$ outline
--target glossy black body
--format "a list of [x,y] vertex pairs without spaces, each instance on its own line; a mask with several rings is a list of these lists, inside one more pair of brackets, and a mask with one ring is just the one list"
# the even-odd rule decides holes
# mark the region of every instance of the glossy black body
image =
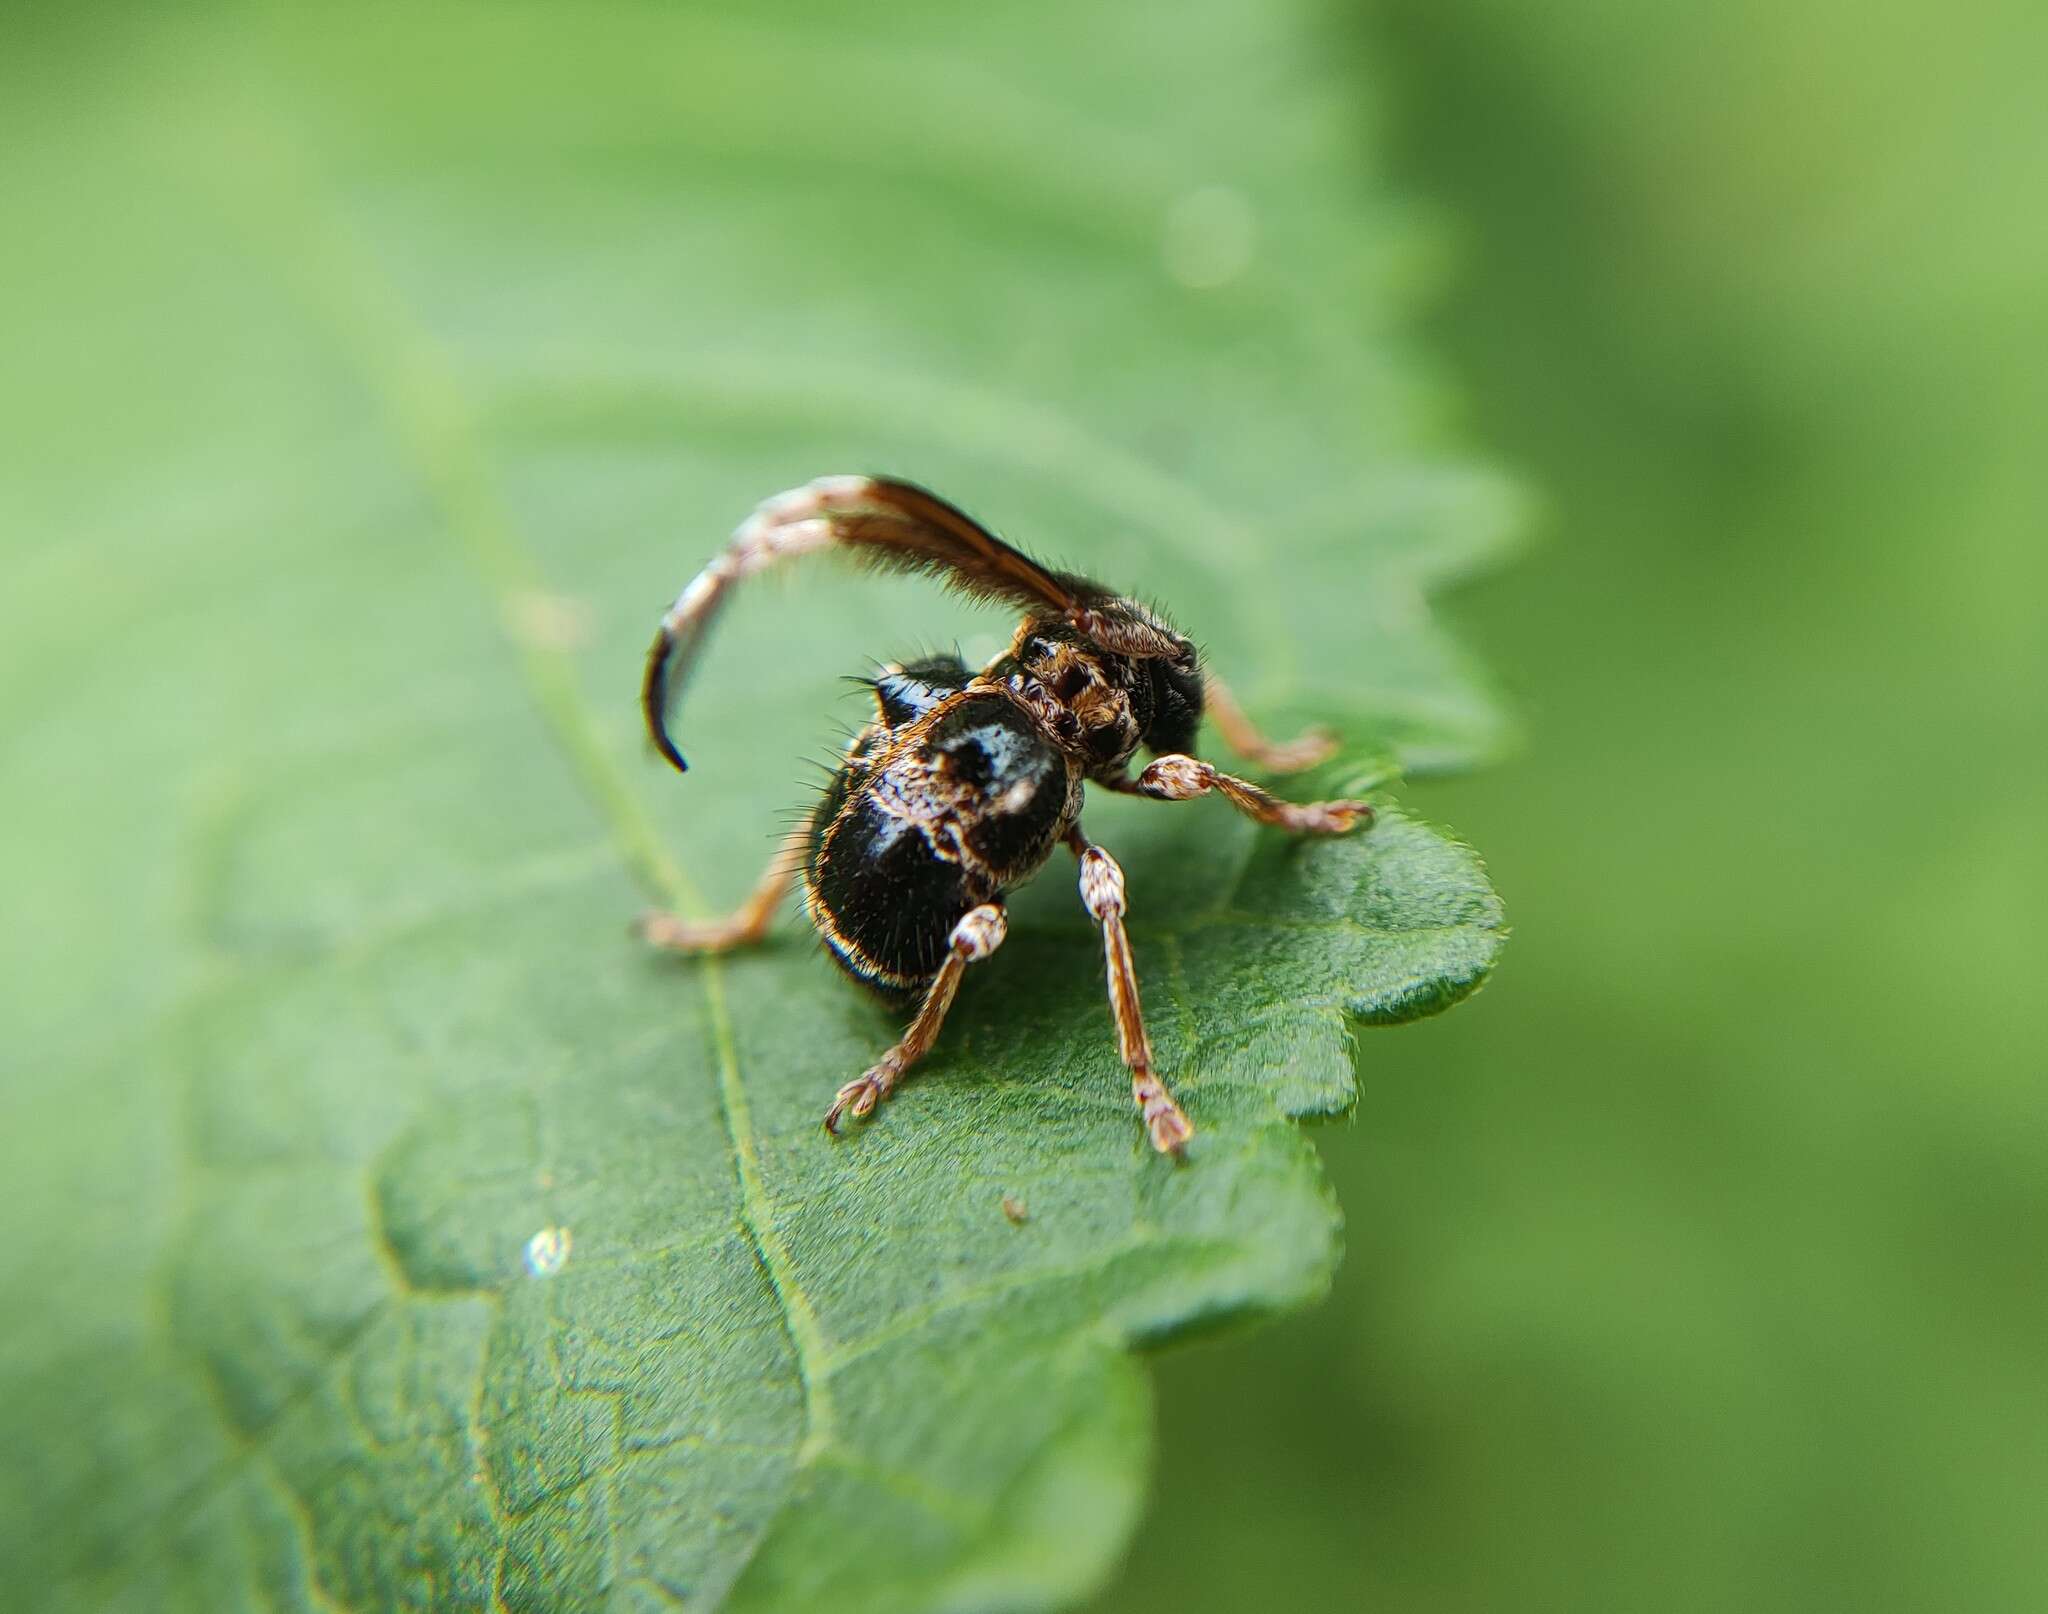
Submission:
[[970,909],[998,897],[1041,867],[1080,811],[1082,775],[1076,761],[1045,736],[1032,712],[1007,685],[976,677],[955,658],[934,658],[887,671],[874,683],[878,717],[858,734],[812,816],[805,870],[806,901],[814,924],[847,973],[889,995],[912,995],[929,981],[946,955],[952,929]]
[[936,657],[889,668],[874,683],[877,718],[857,735],[811,818],[804,881],[810,919],[844,970],[887,995],[910,997],[925,987],[945,959],[953,927],[971,908],[998,899],[1039,869],[1079,817],[1085,778],[1118,776],[1140,744],[1160,753],[1191,748],[1201,712],[1200,674],[1191,647],[1185,659],[1128,657],[1104,651],[1055,618],[1027,620],[1009,649],[977,675],[954,657]]

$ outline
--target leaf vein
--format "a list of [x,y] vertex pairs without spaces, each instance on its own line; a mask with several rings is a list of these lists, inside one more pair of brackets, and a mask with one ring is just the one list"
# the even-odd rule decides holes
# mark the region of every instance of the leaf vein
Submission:
[[[541,572],[503,503],[480,442],[476,420],[449,356],[401,302],[397,288],[334,210],[301,203],[306,234],[297,267],[311,278],[315,304],[360,358],[360,371],[486,588],[509,623],[516,600],[544,587]],[[720,966],[708,958],[701,974],[718,1059],[721,1106],[736,1165],[743,1221],[783,1313],[805,1391],[807,1432],[799,1460],[814,1458],[832,1439],[832,1402],[815,1367],[827,1350],[823,1330],[778,1228],[760,1167],[755,1131],[738,1067]],[[694,884],[663,846],[647,813],[606,750],[568,652],[509,634],[529,694],[610,832],[628,869],[670,903],[702,909]]]

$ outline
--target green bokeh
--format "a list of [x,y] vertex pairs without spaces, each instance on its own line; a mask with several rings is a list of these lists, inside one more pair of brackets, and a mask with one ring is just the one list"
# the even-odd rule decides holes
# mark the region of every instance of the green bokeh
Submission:
[[1480,1002],[1427,1034],[1372,1040],[1357,1122],[1323,1135],[1350,1229],[1333,1303],[1253,1339],[1163,1364],[1158,1511],[1105,1609],[2037,1609],[2048,1605],[2048,1024],[2043,911],[2048,885],[2048,145],[2040,7],[1644,6],[1580,0],[1535,9],[1492,0],[1391,0],[1360,27],[1398,94],[1389,122],[1404,185],[1442,211],[1458,270],[1432,332],[1477,430],[1547,497],[1540,550],[1455,612],[1519,688],[1532,744],[1518,764],[1417,795],[1486,848],[1518,939]]
[[635,909],[736,901],[806,793],[790,776],[859,706],[840,675],[934,640],[988,660],[1006,626],[917,580],[810,570],[740,591],[683,713],[688,782],[650,758],[636,699],[651,622],[735,520],[763,495],[834,468],[897,467],[964,499],[1036,549],[1160,594],[1267,721],[1326,723],[1349,743],[1290,788],[1339,795],[1499,749],[1500,708],[1426,596],[1504,541],[1520,499],[1431,428],[1396,293],[1413,240],[1353,148],[1353,65],[1312,49],[1308,5],[1164,0],[1077,56],[1095,6],[842,13],[450,0],[448,4],[79,13],[2,66],[0,187],[27,200],[0,311],[0,666],[3,927],[0,931],[0,1309],[0,1552],[15,1603],[33,1611],[833,1609],[834,1614],[1063,1605],[1101,1583],[1138,1520],[1150,1466],[1149,1377],[1130,1347],[1320,1299],[1336,1259],[1337,1209],[1297,1118],[1353,1098],[1347,1015],[1381,1027],[1450,1006],[1491,968],[1501,917],[1475,855],[1390,806],[1370,833],[1308,844],[1260,832],[1226,806],[1091,800],[1088,831],[1125,859],[1152,1046],[1199,1127],[1184,1170],[1144,1141],[1071,868],[1020,891],[1000,959],[965,982],[940,1042],[897,1103],[835,1142],[819,1117],[901,1026],[832,973],[796,914],[742,957],[680,964],[627,934]]

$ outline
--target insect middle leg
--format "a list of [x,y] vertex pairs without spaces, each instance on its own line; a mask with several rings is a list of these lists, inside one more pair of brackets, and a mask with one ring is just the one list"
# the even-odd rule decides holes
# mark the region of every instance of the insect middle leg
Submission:
[[1121,1056],[1131,1074],[1133,1095],[1155,1150],[1179,1156],[1195,1130],[1154,1069],[1152,1048],[1145,1028],[1135,966],[1124,921],[1126,898],[1123,871],[1109,852],[1087,840],[1077,824],[1068,834],[1068,843],[1080,860],[1080,890],[1085,906],[1103,933],[1109,995],[1118,1033]]
[[1005,909],[998,903],[985,903],[971,910],[954,925],[947,955],[925,993],[917,1013],[900,1040],[861,1076],[841,1087],[823,1119],[826,1131],[836,1133],[841,1115],[848,1112],[857,1120],[865,1120],[883,1100],[887,1099],[906,1071],[929,1051],[951,1006],[967,965],[989,956],[1005,939],[1007,928]]
[[809,829],[799,828],[786,835],[748,897],[729,915],[711,921],[690,921],[668,911],[656,910],[642,915],[636,928],[646,942],[664,950],[685,953],[723,952],[758,943],[765,935],[782,898],[802,863]]
[[1364,801],[1345,800],[1299,803],[1285,801],[1246,780],[1222,772],[1209,763],[1177,752],[1157,757],[1134,779],[1103,780],[1110,789],[1164,801],[1189,801],[1214,791],[1221,794],[1239,811],[1256,820],[1298,833],[1329,835],[1342,834],[1373,821],[1373,808]]

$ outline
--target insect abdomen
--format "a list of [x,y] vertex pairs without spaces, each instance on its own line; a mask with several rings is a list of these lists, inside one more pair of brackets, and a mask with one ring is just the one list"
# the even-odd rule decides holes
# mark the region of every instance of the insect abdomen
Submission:
[[1080,779],[1064,756],[1047,742],[1007,692],[983,688],[949,694],[897,729],[877,724],[863,735],[813,813],[805,877],[807,907],[813,924],[846,972],[888,994],[911,995],[931,979],[945,958],[953,927],[970,909],[997,897],[1040,867],[1079,809]]
[[935,974],[945,955],[950,931],[961,916],[983,899],[959,865],[938,858],[914,821],[885,813],[865,791],[843,788],[861,782],[857,769],[848,768],[820,804],[806,876],[806,896],[812,922],[841,966],[858,980],[891,994],[912,994]]

